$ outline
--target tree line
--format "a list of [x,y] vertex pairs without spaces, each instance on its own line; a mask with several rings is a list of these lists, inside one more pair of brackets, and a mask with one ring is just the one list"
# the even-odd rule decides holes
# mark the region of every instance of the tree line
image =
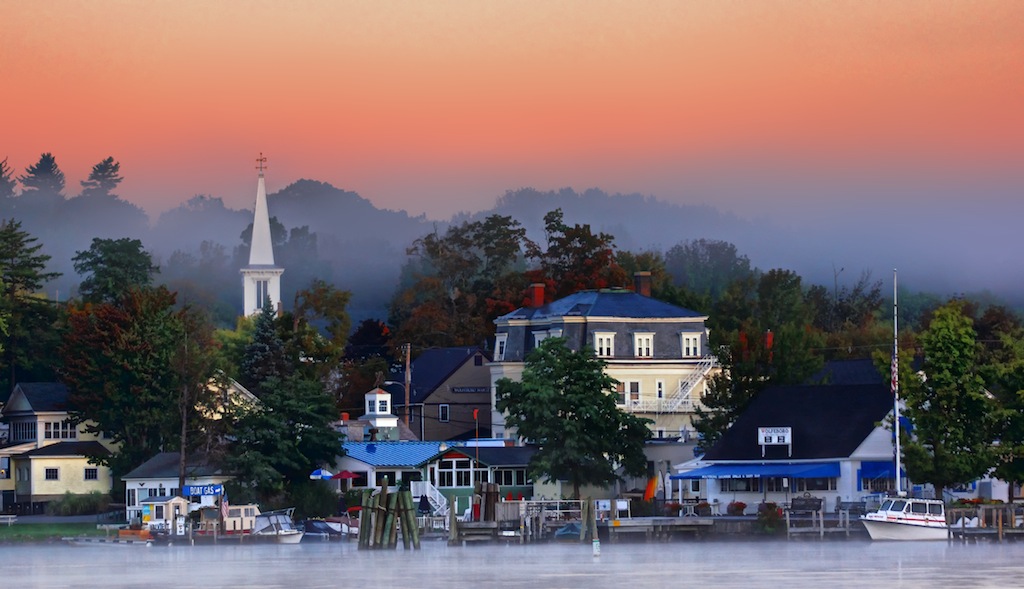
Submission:
[[[73,390],[83,418],[96,419],[102,407],[119,406],[121,414],[105,417],[104,431],[121,430],[126,446],[140,451],[111,458],[116,473],[135,465],[146,451],[194,446],[212,454],[230,441],[247,440],[235,448],[253,462],[261,440],[221,430],[239,419],[209,423],[211,415],[239,408],[197,409],[209,386],[196,375],[229,375],[261,395],[261,401],[284,404],[277,417],[302,409],[287,400],[314,395],[299,405],[318,406],[326,424],[341,410],[360,411],[363,394],[397,362],[395,351],[408,342],[414,351],[430,347],[490,344],[495,318],[525,304],[528,284],[542,282],[549,301],[582,289],[627,286],[634,271],[651,271],[653,296],[707,314],[712,346],[724,369],[712,382],[698,422],[706,443],[711,443],[765,386],[805,382],[827,359],[884,354],[890,328],[879,281],[864,273],[853,285],[807,285],[798,274],[785,269],[759,270],[730,243],[706,239],[684,240],[666,251],[619,251],[612,235],[567,222],[559,208],[545,214],[543,242],[531,241],[519,221],[503,214],[458,224],[419,237],[408,250],[386,318],[365,319],[352,330],[347,313],[352,294],[317,276],[316,234],[303,227],[288,230],[275,220],[272,231],[277,246],[293,243],[310,279],[294,290],[281,317],[269,312],[225,326],[224,316],[236,314],[221,301],[202,294],[209,284],[195,285],[189,269],[206,263],[231,280],[214,288],[241,293],[226,251],[211,246],[201,259],[174,259],[172,272],[155,264],[138,239],[99,237],[70,257],[80,280],[75,298],[59,302],[41,294],[45,285],[56,278],[40,241],[13,219],[61,194],[63,176],[48,153],[21,178],[22,194],[14,197],[11,170],[0,165],[0,195],[11,216],[0,228],[3,289],[0,313],[8,331],[2,353],[4,391],[18,381],[59,379],[73,385]],[[1006,308],[907,292],[901,295],[906,350],[928,362],[926,333],[942,309],[955,305],[973,328],[977,372],[990,403],[983,403],[988,440],[999,438],[1002,464],[1008,464],[1014,420],[1014,346],[1002,341],[1020,329],[1019,318]],[[285,479],[268,475],[313,466],[314,450],[300,465],[268,448],[258,455],[276,456],[277,464],[248,464],[246,472],[268,474],[264,491],[282,493]],[[83,196],[109,199],[120,181],[119,164],[108,157],[83,184]],[[964,440],[931,442],[924,455],[948,457],[954,449],[987,457]],[[300,414],[261,431],[276,432],[307,425],[312,416]],[[143,414],[130,416],[132,422],[153,426],[134,432],[124,412],[134,403]],[[234,255],[246,251],[249,228],[241,234]],[[912,439],[908,441],[908,464],[914,464]],[[99,326],[108,337],[95,339]],[[113,341],[123,348],[107,351]]]

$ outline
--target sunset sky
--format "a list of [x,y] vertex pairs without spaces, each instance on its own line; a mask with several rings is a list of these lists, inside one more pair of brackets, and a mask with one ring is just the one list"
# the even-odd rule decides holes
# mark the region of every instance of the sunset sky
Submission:
[[67,175],[69,196],[76,195],[91,166],[110,155],[120,162],[125,180],[118,194],[156,215],[199,193],[223,198],[232,208],[251,208],[255,192],[254,161],[261,151],[268,157],[267,190],[275,191],[300,178],[321,180],[359,193],[376,205],[441,219],[461,210],[485,210],[507,189],[601,188],[610,192],[641,192],[670,202],[708,204],[733,212],[759,214],[780,204],[770,195],[788,194],[786,203],[830,207],[828,192],[793,188],[811,176],[815,186],[874,176],[898,179],[908,199],[920,198],[928,185],[950,178],[969,188],[974,178],[1019,187],[1024,147],[1024,3],[1017,0],[828,1],[384,0],[227,1],[205,0],[0,0],[0,155],[19,174],[49,151]]

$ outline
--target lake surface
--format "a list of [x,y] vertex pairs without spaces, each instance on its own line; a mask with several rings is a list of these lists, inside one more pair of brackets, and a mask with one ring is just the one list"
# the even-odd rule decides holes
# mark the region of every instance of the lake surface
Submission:
[[1024,543],[953,545],[942,542],[908,543],[872,543],[865,541],[711,541],[601,544],[598,557],[590,544],[477,545],[450,547],[442,540],[427,540],[420,551],[359,551],[355,542],[305,542],[299,545],[201,546],[121,546],[13,545],[0,547],[3,586],[15,588],[91,588],[95,587],[200,588],[238,587],[255,588],[364,588],[457,589],[468,588],[550,589],[741,588],[818,589],[835,587],[938,588],[1018,587],[1024,585]]

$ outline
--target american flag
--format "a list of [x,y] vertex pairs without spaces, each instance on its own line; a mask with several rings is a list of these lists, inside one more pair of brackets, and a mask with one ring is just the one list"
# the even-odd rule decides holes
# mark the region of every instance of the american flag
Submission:
[[891,372],[891,388],[893,395],[898,395],[898,356],[895,350],[892,357]]

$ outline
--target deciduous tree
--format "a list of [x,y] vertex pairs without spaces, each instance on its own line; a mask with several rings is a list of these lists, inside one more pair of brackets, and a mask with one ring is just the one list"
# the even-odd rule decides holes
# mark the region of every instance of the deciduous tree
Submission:
[[149,286],[155,273],[159,272],[159,268],[153,264],[150,255],[144,250],[141,240],[128,238],[112,239],[94,238],[89,250],[77,252],[73,259],[74,267],[77,273],[87,276],[79,285],[79,292],[83,301],[94,303],[115,303],[129,290]]
[[644,443],[651,435],[648,425],[652,421],[621,411],[614,397],[616,381],[604,372],[605,363],[588,348],[578,352],[569,351],[562,338],[547,338],[528,355],[521,382],[504,378],[497,382],[497,409],[505,414],[505,424],[522,438],[540,447],[530,462],[531,477],[552,480],[567,479],[573,486],[574,496],[579,498],[581,485],[606,485],[617,481],[616,466],[621,466],[627,475],[638,476],[646,474],[646,459],[643,451]]
[[161,451],[177,448],[180,440],[179,401],[184,382],[180,357],[189,347],[183,347],[186,332],[182,318],[174,311],[175,295],[160,287],[153,289],[132,289],[116,304],[85,304],[71,309],[68,320],[69,330],[61,348],[62,379],[69,388],[69,408],[74,421],[87,424],[87,430],[94,433],[105,432],[118,446],[120,451],[109,457],[96,457],[99,462],[109,465],[117,477]]
[[906,404],[904,415],[912,422],[913,430],[903,438],[903,450],[908,476],[915,482],[932,484],[938,497],[950,486],[969,482],[983,475],[996,464],[996,441],[1002,419],[997,407],[987,395],[977,369],[978,352],[976,334],[970,318],[963,313],[963,301],[953,300],[935,311],[927,330],[919,336],[925,354],[920,376],[903,372],[900,379],[901,395]]

